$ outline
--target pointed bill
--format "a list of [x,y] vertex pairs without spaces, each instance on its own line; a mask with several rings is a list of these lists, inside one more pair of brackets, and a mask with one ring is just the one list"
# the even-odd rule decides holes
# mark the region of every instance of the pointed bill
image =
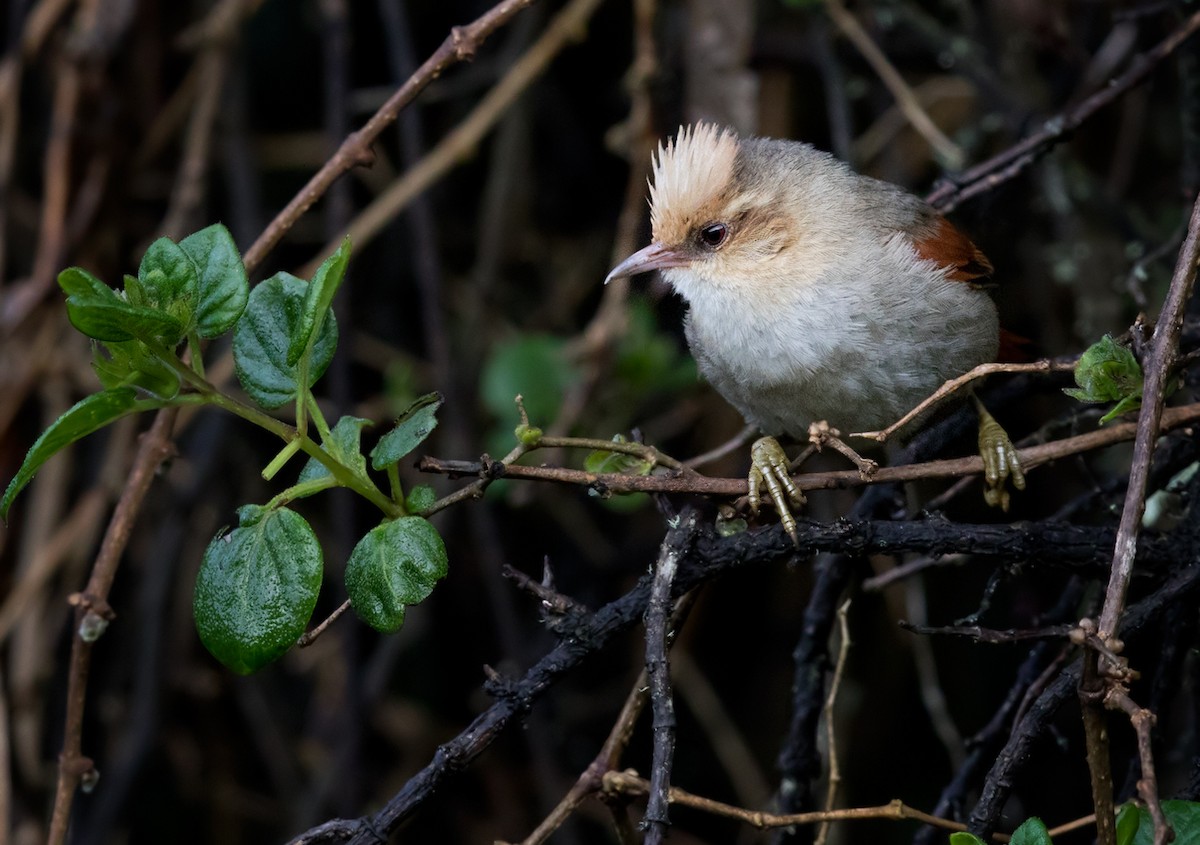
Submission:
[[610,271],[605,280],[605,285],[617,278],[633,276],[645,272],[685,266],[690,262],[685,255],[658,242],[653,242],[627,258]]

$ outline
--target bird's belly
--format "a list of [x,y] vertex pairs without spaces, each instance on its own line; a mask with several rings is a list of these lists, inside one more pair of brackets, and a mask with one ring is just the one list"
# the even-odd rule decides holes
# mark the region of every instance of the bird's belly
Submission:
[[[686,328],[689,342],[704,377],[753,424],[769,434],[787,433],[803,439],[811,422],[824,420],[845,433],[883,428],[903,416],[947,380],[996,357],[998,332],[995,308],[986,294],[954,281],[936,290],[933,309],[927,297],[920,312],[910,303],[885,303],[866,315],[831,298],[791,314],[790,320],[753,320],[740,324],[727,313],[718,321],[692,311]],[[913,330],[922,325],[939,329]]]

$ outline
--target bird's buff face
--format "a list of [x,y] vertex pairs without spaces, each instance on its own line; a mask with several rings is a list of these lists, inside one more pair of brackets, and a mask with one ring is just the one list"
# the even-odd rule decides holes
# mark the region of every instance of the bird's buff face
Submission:
[[650,195],[653,242],[621,262],[609,274],[605,281],[655,270],[665,271],[664,276],[688,299],[692,283],[723,287],[749,283],[763,272],[762,262],[777,255],[787,241],[780,214],[769,212],[777,205],[759,191],[747,191],[737,178],[736,169],[739,144],[736,134],[707,123],[684,129],[664,146],[660,144],[655,157]]

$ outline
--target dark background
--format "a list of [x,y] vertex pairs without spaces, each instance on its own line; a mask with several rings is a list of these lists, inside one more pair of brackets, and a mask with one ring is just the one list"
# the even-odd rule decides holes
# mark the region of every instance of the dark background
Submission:
[[[861,170],[924,193],[951,171],[897,112],[893,97],[816,2],[645,2],[653,26],[637,28],[630,3],[608,0],[469,152],[371,240],[357,240],[339,311],[340,354],[319,389],[330,417],[349,412],[384,423],[419,393],[445,393],[440,425],[420,453],[469,460],[511,449],[515,391],[527,396],[534,423],[558,433],[607,438],[636,426],[647,441],[682,459],[732,437],[742,420],[696,377],[681,341],[682,305],[648,277],[606,300],[601,282],[612,263],[645,242],[644,179],[652,142],[701,117],[832,149]],[[507,482],[434,518],[449,546],[450,574],[395,636],[382,637],[351,616],[252,678],[236,678],[205,653],[191,623],[191,590],[205,544],[243,502],[264,502],[281,488],[258,475],[278,444],[246,424],[211,411],[180,419],[177,448],[142,513],[109,600],[118,616],[94,652],[83,746],[102,774],[96,790],[77,799],[71,842],[282,842],[331,817],[356,817],[379,806],[486,705],[484,665],[516,677],[554,644],[535,602],[498,575],[505,563],[539,578],[548,560],[558,589],[593,609],[623,594],[655,559],[665,523],[649,499],[603,501],[578,488]],[[11,0],[0,29],[7,54],[0,121],[3,255],[0,267],[0,477],[7,481],[44,425],[96,386],[87,342],[69,327],[52,274],[77,264],[116,284],[154,237],[226,222],[243,250],[334,149],[451,30],[485,12],[488,4],[265,0],[219,49],[224,76],[199,180],[182,168],[202,57],[182,36],[212,10],[208,4],[137,2],[73,6],[32,44],[37,5]],[[1123,333],[1141,309],[1156,315],[1196,189],[1197,41],[1193,41],[1031,167],[965,204],[952,216],[994,262],[1001,319],[1039,354],[1075,354],[1107,332]],[[851,648],[836,712],[844,807],[903,802],[930,810],[956,767],[944,735],[971,736],[990,720],[1030,646],[911,636],[897,619],[949,624],[980,609],[992,574],[1000,572],[980,623],[993,628],[1036,627],[1069,578],[1059,569],[964,558],[878,593],[851,592]],[[1176,26],[1192,5],[1061,0],[880,0],[851,8],[970,165],[1000,151],[1098,90]],[[43,842],[62,730],[71,613],[65,598],[83,586],[111,505],[122,486],[141,419],[112,426],[49,463],[0,529],[0,713],[8,842]],[[704,590],[674,649],[679,736],[673,782],[689,791],[753,809],[769,808],[791,705],[792,655],[812,577],[808,559],[789,566],[746,567]],[[435,796],[394,841],[479,843],[524,838],[593,759],[643,661],[640,627],[549,691],[527,718]],[[430,86],[377,145],[375,166],[351,173],[290,232],[255,278],[317,260],[363,207],[458,125],[546,28],[563,3],[538,2]],[[1129,450],[1113,449],[1035,472],[1007,516],[985,511],[976,481],[943,509],[960,521],[1039,520],[1097,489],[1079,523],[1104,524],[1120,506]],[[1012,825],[1035,813],[1053,826],[1091,811],[1078,708],[1068,706],[1038,745],[1005,816]],[[344,600],[340,574],[350,547],[377,517],[353,496],[326,495],[298,505],[322,538],[328,570],[314,624]],[[1058,391],[1068,381],[1042,379],[998,399],[995,411],[1015,438],[1048,438],[1095,425]],[[1185,792],[1196,748],[1194,654],[1162,712],[1159,772],[1164,796]],[[677,809],[672,842],[759,842],[768,837],[732,822]],[[587,802],[553,842],[614,842],[605,808]],[[834,827],[839,842],[910,841],[916,824],[872,821]],[[857,493],[813,494],[809,514],[829,520],[848,512]],[[64,67],[82,68],[79,98],[55,125]],[[644,716],[623,764],[649,774],[649,730]],[[1124,788],[1131,734],[1115,726],[1117,789]],[[463,483],[404,469],[404,481],[447,493]],[[726,477],[744,473],[744,448],[705,472]],[[584,451],[538,453],[534,461],[580,467]],[[638,33],[656,64],[632,70]],[[861,561],[862,576],[895,565],[884,557]],[[1182,647],[1194,644],[1194,614],[1183,614]],[[973,450],[970,433],[946,445],[953,456]],[[1130,659],[1153,666],[1158,639]],[[194,202],[171,199],[181,184],[198,190]],[[66,156],[50,156],[61,131],[70,138]]]

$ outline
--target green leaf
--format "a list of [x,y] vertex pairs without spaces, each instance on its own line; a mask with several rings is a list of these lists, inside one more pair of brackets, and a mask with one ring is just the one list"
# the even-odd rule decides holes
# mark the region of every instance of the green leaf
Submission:
[[566,390],[580,378],[577,369],[567,360],[564,341],[558,338],[537,335],[524,337],[497,346],[485,364],[481,376],[481,388],[484,405],[499,419],[510,419],[515,413],[514,396],[522,394],[530,421],[535,424],[551,421],[557,415]]
[[1119,809],[1116,820],[1116,845],[1130,845],[1139,827],[1139,808],[1131,802],[1123,804]]
[[1143,375],[1139,364],[1130,350],[1116,343],[1111,336],[1106,335],[1082,354],[1074,370],[1074,377],[1078,388],[1064,388],[1064,393],[1079,401],[1090,403],[1118,402],[1117,406],[1101,419],[1102,424],[1121,414],[1140,407],[1143,384]]
[[331,308],[334,297],[344,278],[350,254],[350,242],[348,236],[336,251],[322,263],[307,286],[300,318],[291,335],[287,356],[287,364],[293,366],[298,362],[317,336]]
[[428,485],[416,485],[410,491],[405,501],[405,506],[408,511],[414,513],[422,511],[433,505],[436,500],[436,494],[433,488]]
[[637,400],[651,394],[658,395],[675,393],[693,386],[699,381],[697,369],[693,359],[681,351],[679,343],[659,329],[659,322],[645,297],[632,297],[629,302],[627,330],[619,341],[615,353],[612,374],[616,381],[627,388]]
[[[584,467],[587,472],[601,474],[613,473],[640,476],[649,475],[654,465],[651,461],[629,454],[604,450],[596,450],[588,454],[584,461]],[[623,435],[618,434],[613,437],[613,442],[622,443],[628,442]]]
[[[361,475],[366,476],[366,462],[360,446],[362,428],[373,423],[370,420],[347,415],[342,417],[331,430],[329,439],[321,444],[332,457]],[[298,484],[332,475],[327,467],[315,458],[310,458],[299,475]]]
[[140,264],[137,281],[147,306],[175,318],[183,328],[176,338],[163,337],[171,344],[177,343],[185,334],[195,328],[196,311],[199,301],[199,272],[197,266],[182,248],[169,239],[164,237],[153,242],[147,249]]
[[239,252],[231,234],[225,226],[215,223],[185,238],[178,245],[195,265],[199,275],[196,329],[200,337],[208,339],[220,336],[232,328],[246,307],[249,294],[248,278]]
[[428,596],[436,584],[447,572],[447,556],[442,539],[431,523],[421,517],[408,516],[385,522],[373,529],[356,544],[347,564],[345,580],[352,607],[361,618],[374,628],[385,633],[397,631],[403,625],[406,605],[419,602]]
[[951,845],[987,845],[984,841],[977,836],[967,831],[957,831],[950,834],[949,839]]
[[250,674],[288,651],[304,630],[315,606],[322,579],[322,552],[312,528],[298,513],[285,509],[263,512],[261,508],[246,512],[241,525],[230,533],[216,536],[206,549],[196,581],[193,604],[194,618],[201,641],[215,658],[238,674]]
[[107,357],[100,353],[100,344],[94,344],[92,366],[104,387],[111,389],[122,387],[137,387],[162,400],[170,400],[178,394],[180,383],[179,376],[173,369],[151,354],[140,341],[114,342],[110,341],[102,345],[109,353]]
[[436,415],[445,398],[438,392],[433,392],[420,397],[401,414],[392,430],[383,436],[371,452],[372,467],[377,470],[382,470],[391,465],[396,464],[427,438],[437,425]]
[[[1175,831],[1174,845],[1200,845],[1200,803],[1181,800],[1161,801],[1162,810],[1168,821]],[[1147,809],[1138,807],[1139,824],[1131,845],[1153,845],[1153,823]]]
[[1045,825],[1039,817],[1030,817],[1016,829],[1008,845],[1053,845]]
[[183,335],[183,326],[176,318],[147,306],[134,305],[115,294],[111,296],[75,295],[68,297],[66,304],[69,319],[73,326],[82,333],[97,340],[119,342],[140,338],[161,339],[174,346]]
[[49,458],[66,446],[128,414],[162,407],[165,403],[153,400],[139,400],[135,391],[129,387],[99,392],[87,397],[75,404],[46,429],[29,450],[15,477],[11,480],[0,502],[0,519],[6,519],[13,500]]
[[96,297],[100,298],[109,297],[117,300],[118,294],[101,280],[79,267],[70,267],[59,273],[58,280],[59,287],[69,296]]
[[[259,404],[266,408],[275,408],[296,399],[299,364],[291,365],[287,362],[289,345],[300,324],[306,288],[306,282],[282,271],[251,290],[247,306],[235,328],[233,346],[236,371],[243,388]],[[313,346],[308,368],[308,388],[317,381],[329,364],[337,344],[337,323],[331,313]]]

